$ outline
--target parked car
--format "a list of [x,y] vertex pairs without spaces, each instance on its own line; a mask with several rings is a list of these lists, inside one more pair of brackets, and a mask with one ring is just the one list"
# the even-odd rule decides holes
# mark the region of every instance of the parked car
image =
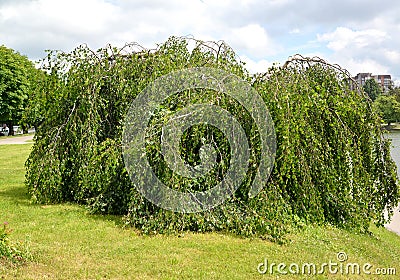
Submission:
[[14,135],[23,134],[23,131],[21,127],[19,126],[13,126]]
[[2,124],[4,125],[0,126],[0,136],[8,136],[9,132],[9,129],[6,124]]

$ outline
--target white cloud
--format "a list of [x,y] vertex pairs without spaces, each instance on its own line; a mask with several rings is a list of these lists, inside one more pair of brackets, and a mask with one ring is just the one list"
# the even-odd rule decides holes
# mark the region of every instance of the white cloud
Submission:
[[289,34],[299,34],[300,33],[300,29],[299,28],[295,28],[291,30],[290,29]]
[[62,31],[75,34],[85,34],[102,31],[113,20],[111,15],[115,14],[119,15],[117,7],[105,2],[97,0],[88,0],[84,1],[76,0],[63,1],[41,0],[39,1],[33,1],[28,4],[20,5],[14,7],[14,15],[13,20],[17,22],[24,27],[34,29]]
[[231,44],[234,49],[237,48],[254,57],[259,58],[268,56],[277,52],[278,48],[277,46],[269,36],[264,28],[257,24],[249,24],[249,25],[231,30],[228,36],[227,42]]
[[[354,75],[361,72],[370,72],[376,74],[391,74],[393,79],[398,79],[400,76],[400,54],[399,50],[400,44],[400,40],[393,36],[396,27],[388,24],[385,26],[380,25],[370,26],[366,22],[363,29],[353,29],[346,27],[338,27],[332,32],[328,32],[321,35],[317,35],[317,41],[325,45],[331,52],[328,56],[330,61],[337,63]],[[384,23],[383,18],[374,20],[375,23],[379,22]]]
[[371,29],[356,31],[350,29],[345,27],[338,27],[334,32],[317,35],[318,41],[323,42],[328,42],[327,47],[335,51],[339,51],[348,48],[361,48],[366,47],[371,44],[378,44],[389,38],[389,37],[386,31],[375,29]]
[[400,51],[398,50],[384,50],[383,53],[384,56],[389,60],[394,61],[392,62],[400,65]]
[[[345,63],[347,67],[346,67],[349,72],[355,74],[363,72],[371,72],[375,74],[387,74],[389,69],[385,66],[374,60],[368,59],[360,60],[358,61],[354,59],[351,59],[346,62]],[[344,62],[341,63],[343,66]]]
[[244,55],[245,56],[240,56],[240,60],[246,63],[245,66],[248,71],[253,74],[258,73],[265,73],[268,69],[270,67],[274,64],[273,63],[264,59],[258,60],[253,60],[250,58]]
[[163,42],[170,36],[193,35],[196,39],[209,40],[225,40],[247,64],[251,72],[263,71],[273,62],[283,63],[289,56],[296,53],[305,54],[317,54],[332,63],[338,63],[355,74],[363,71],[388,73],[395,77],[400,77],[400,29],[400,6],[389,0],[380,0],[379,8],[356,1],[341,0],[331,1],[306,0],[302,1],[286,0],[245,0],[241,1],[225,0],[218,1],[208,0],[194,0],[190,1],[178,0],[128,0],[0,0],[0,43],[17,50],[33,59],[44,57],[44,49],[59,49],[67,51],[82,43],[87,43],[92,48],[100,48],[109,43],[119,47],[128,42],[137,42],[146,47],[152,48]]
[[[103,41],[104,35],[108,33],[112,34],[110,27],[114,25],[117,17],[120,13],[119,8],[109,3],[99,0],[95,0],[81,1],[77,0],[63,1],[37,0],[35,1],[28,1],[24,3],[0,7],[0,13],[7,16],[0,18],[0,41],[5,42],[10,47],[26,52],[35,59],[43,55],[43,50],[48,49],[60,49],[69,51],[76,46],[83,43],[87,43],[96,47],[98,42]],[[42,55],[40,55],[38,49],[41,49]]]

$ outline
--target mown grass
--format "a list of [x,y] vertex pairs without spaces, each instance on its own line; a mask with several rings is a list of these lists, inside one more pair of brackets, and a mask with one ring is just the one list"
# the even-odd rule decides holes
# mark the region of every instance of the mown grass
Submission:
[[359,275],[329,274],[325,268],[325,275],[316,275],[314,279],[398,279],[400,274],[400,237],[382,228],[371,227],[371,234],[359,234],[341,230],[332,227],[308,226],[302,231],[288,236],[289,243],[282,245],[259,239],[245,239],[225,234],[197,234],[189,233],[178,236],[142,236],[132,229],[123,229],[120,217],[91,215],[80,206],[67,204],[57,205],[39,205],[31,204],[24,185],[24,162],[32,145],[8,145],[0,146],[0,223],[7,221],[14,230],[10,238],[14,240],[30,240],[30,250],[35,260],[18,267],[0,267],[0,279],[277,279],[305,279],[310,275],[281,275],[277,273],[261,275],[257,271],[257,265],[267,259],[271,263],[296,263],[300,266],[305,263],[321,264],[325,262],[337,262],[337,252],[346,252],[349,258],[347,262],[373,265],[372,272],[376,268],[396,268],[397,276]]

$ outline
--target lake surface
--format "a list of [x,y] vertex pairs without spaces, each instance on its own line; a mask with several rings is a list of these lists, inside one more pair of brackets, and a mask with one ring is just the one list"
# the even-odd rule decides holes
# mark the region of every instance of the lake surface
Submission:
[[[391,147],[391,155],[397,166],[397,172],[399,179],[400,177],[400,131],[396,131],[394,132],[387,133],[386,132],[385,137],[392,140]],[[400,214],[399,210],[400,208],[400,204],[395,211],[395,213],[390,224],[386,225],[386,228],[395,232],[400,235]]]
[[396,132],[385,133],[385,138],[391,139],[392,140],[391,147],[391,155],[397,166],[397,169],[398,167],[397,173],[400,179],[400,131],[396,131]]

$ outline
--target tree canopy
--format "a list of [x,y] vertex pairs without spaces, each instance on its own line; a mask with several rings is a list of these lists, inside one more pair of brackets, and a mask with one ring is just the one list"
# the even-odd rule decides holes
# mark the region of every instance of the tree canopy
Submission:
[[26,57],[2,45],[0,48],[0,122],[7,122],[16,123],[20,121],[29,95],[32,89],[31,86],[34,84],[35,76],[38,72],[31,61]]
[[364,91],[365,91],[372,101],[374,101],[378,96],[382,94],[382,87],[373,79],[368,79],[363,86]]
[[[52,73],[52,83],[45,82],[39,90],[47,93],[43,102],[43,120],[35,137],[35,143],[27,163],[26,183],[29,191],[35,201],[44,203],[73,202],[84,204],[95,212],[125,215],[125,222],[146,233],[187,231],[227,231],[237,234],[277,238],[294,226],[307,222],[327,223],[348,228],[366,230],[372,221],[382,226],[387,220],[386,209],[391,214],[399,199],[395,163],[391,160],[389,143],[383,138],[378,115],[371,108],[371,102],[362,90],[351,90],[348,73],[321,60],[294,58],[282,67],[274,67],[261,75],[251,76],[230,47],[222,43],[196,41],[190,48],[186,39],[173,37],[154,50],[137,49],[137,45],[128,45],[121,49],[110,47],[94,51],[82,45],[70,53],[53,52],[45,60],[46,70]],[[202,161],[201,147],[212,145],[218,152],[216,163],[205,176],[190,178],[178,174],[166,163],[161,146],[164,126],[178,113],[190,105],[207,104],[220,107],[232,114],[245,132],[249,147],[248,170],[241,186],[222,205],[203,212],[186,214],[169,211],[156,206],[142,196],[130,178],[124,162],[122,139],[127,108],[144,89],[156,79],[174,71],[195,67],[208,67],[221,69],[249,82],[258,93],[268,109],[274,122],[277,146],[275,164],[270,177],[262,178],[263,189],[254,198],[247,195],[262,157],[261,132],[249,110],[223,92],[207,90],[186,90],[160,101],[159,108],[149,112],[152,116],[146,125],[145,148],[141,156],[146,159],[159,179],[172,189],[188,193],[212,189],[225,176],[231,162],[232,149],[223,133],[211,125],[204,123],[190,127],[182,133],[180,144],[174,147],[189,165],[196,166]],[[225,82],[233,81],[228,74]]]
[[400,101],[400,87],[398,86],[393,86],[395,87],[391,87],[388,92],[388,95],[395,96],[396,99],[399,103]]
[[373,104],[376,111],[381,118],[389,125],[394,122],[396,122],[400,121],[400,89],[396,87],[391,89],[390,89],[387,95],[381,95],[377,97]]

